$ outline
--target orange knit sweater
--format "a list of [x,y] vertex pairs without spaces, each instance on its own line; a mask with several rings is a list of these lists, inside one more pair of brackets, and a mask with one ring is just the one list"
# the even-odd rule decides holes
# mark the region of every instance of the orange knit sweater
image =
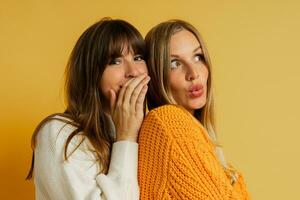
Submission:
[[205,129],[192,115],[182,108],[172,105],[165,105],[150,111],[146,117],[142,125],[139,138],[139,162],[138,175],[140,190],[140,200],[168,200],[172,199],[185,200],[203,199],[208,200],[231,200],[250,199],[242,176],[238,173],[238,181],[231,185],[230,181],[220,163],[215,155],[214,146],[207,134]]

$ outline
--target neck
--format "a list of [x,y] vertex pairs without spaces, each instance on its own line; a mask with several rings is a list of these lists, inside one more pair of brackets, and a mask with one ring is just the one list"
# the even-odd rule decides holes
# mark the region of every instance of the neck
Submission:
[[190,109],[186,111],[190,112],[194,117],[195,111],[194,109]]

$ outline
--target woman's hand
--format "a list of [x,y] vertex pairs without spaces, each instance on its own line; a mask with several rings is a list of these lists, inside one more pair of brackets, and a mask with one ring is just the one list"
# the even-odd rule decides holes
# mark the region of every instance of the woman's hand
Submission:
[[138,137],[138,133],[144,117],[144,103],[145,97],[148,87],[147,85],[151,78],[145,74],[144,74],[133,78],[126,82],[120,90],[117,99],[116,94],[113,90],[110,90],[110,101],[111,115],[115,125],[116,131],[116,141],[124,140],[128,140],[136,142]]

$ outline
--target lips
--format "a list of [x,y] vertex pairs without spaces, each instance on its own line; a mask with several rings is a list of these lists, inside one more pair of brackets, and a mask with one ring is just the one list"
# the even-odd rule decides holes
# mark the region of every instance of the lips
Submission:
[[194,98],[196,98],[202,96],[204,87],[202,86],[204,85],[198,84],[194,84],[189,88],[188,93],[189,97]]

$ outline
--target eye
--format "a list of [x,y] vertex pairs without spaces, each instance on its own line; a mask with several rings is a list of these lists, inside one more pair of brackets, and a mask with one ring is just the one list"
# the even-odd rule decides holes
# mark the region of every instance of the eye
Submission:
[[177,59],[173,59],[172,61],[171,59],[171,67],[170,65],[171,69],[175,69],[181,66],[181,64]]
[[121,64],[121,58],[112,58],[109,63],[109,65],[117,65]]
[[201,62],[205,62],[205,59],[203,54],[196,54],[195,57],[194,57],[196,62],[203,61]]
[[134,57],[134,61],[144,61],[144,57],[141,55],[135,55]]

